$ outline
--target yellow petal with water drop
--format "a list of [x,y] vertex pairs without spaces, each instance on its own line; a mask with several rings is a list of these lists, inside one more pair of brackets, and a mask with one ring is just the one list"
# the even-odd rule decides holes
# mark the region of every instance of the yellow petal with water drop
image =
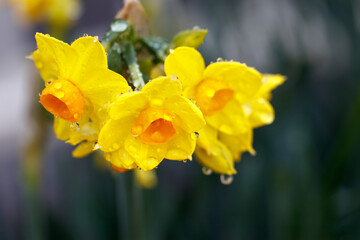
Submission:
[[105,156],[106,160],[110,162],[110,163],[118,168],[127,169],[136,169],[137,167],[135,160],[124,148],[121,148],[113,152],[109,152],[105,153]]
[[109,120],[100,131],[98,140],[98,144],[103,152],[111,152],[117,150],[126,143],[125,142],[125,141],[129,134],[130,136],[130,130],[136,119],[132,118],[121,118],[123,119],[115,120]]
[[87,97],[91,102],[92,104],[102,108],[106,108],[107,104],[115,100],[115,98],[123,93],[128,92],[130,88],[125,79],[121,75],[114,72],[108,69],[101,69],[94,71],[89,71],[84,77],[84,81],[77,83],[78,88],[82,91],[83,95]]
[[43,59],[55,59],[50,63],[55,65],[55,67],[58,71],[58,78],[70,79],[71,76],[77,67],[78,53],[72,48],[67,44],[54,38],[40,33],[36,33],[35,37],[37,42],[38,48]]
[[229,134],[238,134],[246,132],[251,126],[241,106],[243,106],[235,99],[231,100],[233,101],[228,102],[224,108],[219,112],[213,115],[205,117],[207,124],[217,129],[222,132]]
[[231,153],[225,145],[220,142],[217,142],[217,150],[211,153],[209,153],[204,149],[198,146],[196,148],[195,152],[196,160],[203,166],[207,168],[212,169],[215,173],[231,175],[236,174],[236,171],[234,167],[234,161],[232,157]]
[[189,133],[194,132],[204,127],[206,123],[205,122],[203,115],[199,108],[192,102],[188,99],[184,97],[178,95],[168,99],[164,104],[164,108],[168,109],[169,111],[173,111],[179,119],[178,123],[179,127],[183,129]]
[[166,144],[149,144],[142,142],[139,138],[129,135],[125,142],[125,149],[134,159],[137,165],[141,170],[148,171],[153,169],[158,166],[160,162],[164,159],[166,152]]
[[[159,77],[154,79],[149,82],[142,88],[141,92],[148,95],[149,97],[156,98],[162,98],[166,99],[166,98],[178,95],[181,95],[182,91],[182,87],[181,83],[176,77],[172,76],[167,76],[169,77]],[[166,91],[163,90],[166,89]]]
[[170,53],[166,59],[164,63],[164,69],[167,76],[171,76],[173,75],[177,76],[182,83],[184,89],[196,86],[202,79],[202,77],[205,67],[204,61],[201,55],[196,49],[188,47],[179,47],[174,50],[170,50]]
[[140,113],[148,104],[148,99],[146,95],[141,92],[129,92],[131,93],[126,93],[120,96],[110,109],[109,114],[112,119],[120,119],[126,117],[132,116],[136,118]]
[[241,99],[241,102],[251,98],[259,91],[261,84],[262,76],[258,71],[243,64],[238,62],[230,61],[225,61],[223,62],[219,62],[213,63],[207,66],[204,72],[203,79],[213,79],[220,80],[226,82],[235,93],[236,97]]
[[166,153],[165,158],[171,160],[185,160],[190,158],[193,153],[195,149],[196,141],[197,137],[196,137],[195,133],[188,133],[181,129],[178,129],[176,133],[173,137],[168,143],[167,141],[167,149]]
[[250,129],[246,132],[241,134],[235,135],[230,135],[222,133],[219,134],[219,140],[226,145],[232,154],[232,155],[235,160],[236,161],[240,161],[242,152],[248,152],[253,155],[257,154],[256,153],[252,146],[253,140],[253,131],[254,130]]
[[90,71],[98,69],[107,69],[107,57],[104,49],[99,41],[96,41],[95,37],[87,37],[83,37],[79,38],[72,43],[71,46],[78,54],[77,62],[77,66],[75,70],[71,73],[71,79],[74,79],[74,83],[77,84],[89,80],[84,77],[88,75],[90,69]]

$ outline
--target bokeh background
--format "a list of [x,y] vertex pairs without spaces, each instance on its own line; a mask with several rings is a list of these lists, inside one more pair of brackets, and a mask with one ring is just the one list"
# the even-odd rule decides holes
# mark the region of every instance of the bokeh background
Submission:
[[[105,167],[95,158],[71,159],[72,147],[56,139],[49,121],[38,122],[34,115],[41,108],[37,98],[39,81],[33,62],[25,58],[36,48],[34,36],[36,31],[45,31],[43,26],[20,23],[11,8],[3,3],[0,4],[0,234],[0,240],[27,239],[39,240],[46,239],[267,239],[360,239],[360,44],[360,0],[223,0],[143,0],[153,32],[169,40],[179,31],[197,25],[210,30],[200,50],[208,63],[220,57],[244,62],[264,73],[280,73],[287,76],[287,82],[274,91],[272,103],[276,111],[276,121],[271,125],[255,130],[254,145],[257,155],[244,154],[241,162],[236,165],[237,173],[231,186],[222,186],[218,175],[204,176],[196,161],[186,163],[166,161],[157,168],[158,184],[154,190],[141,189],[132,181],[130,173],[116,174]],[[68,36],[68,43],[85,34],[103,36],[122,2],[118,0],[84,0],[81,16]]]

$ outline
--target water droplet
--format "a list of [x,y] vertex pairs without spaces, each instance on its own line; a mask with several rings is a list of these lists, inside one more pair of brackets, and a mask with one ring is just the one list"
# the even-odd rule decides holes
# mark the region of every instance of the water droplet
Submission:
[[88,37],[88,34],[84,33],[86,34],[83,34],[83,37]]
[[199,138],[200,134],[197,132],[195,132],[196,137]]
[[187,163],[188,160],[186,159],[182,161],[185,163]]
[[52,81],[49,81],[45,84],[48,85],[52,83]]
[[37,94],[41,97],[42,94],[41,93]]
[[93,151],[97,150],[101,148],[97,142],[95,142],[93,150],[95,150]]
[[174,54],[174,50],[172,49],[170,49],[169,52],[170,54]]
[[190,155],[188,155],[187,159],[191,161],[192,160],[192,156]]
[[54,94],[56,98],[57,97],[59,99],[63,98],[65,94],[64,91],[59,91]]
[[220,56],[218,59],[217,57],[217,62],[223,62],[223,60]]
[[222,174],[221,176],[220,174],[220,180],[222,184],[227,185],[231,184],[233,180],[233,176],[231,175],[226,175]]
[[54,84],[54,88],[56,89],[60,89],[61,87],[61,83],[57,82]]
[[209,175],[213,174],[212,173],[212,169],[204,167],[202,169],[203,174],[208,176]]
[[94,36],[94,42],[97,42],[98,40],[98,36]]

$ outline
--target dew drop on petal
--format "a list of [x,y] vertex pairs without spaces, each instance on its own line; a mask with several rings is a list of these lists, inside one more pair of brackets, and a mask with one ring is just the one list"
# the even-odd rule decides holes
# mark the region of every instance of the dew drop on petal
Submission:
[[218,59],[217,57],[217,62],[223,62],[223,60],[220,56]]
[[187,163],[188,160],[186,159],[182,161],[185,163]]
[[199,138],[200,134],[197,132],[195,132],[196,137]]
[[209,175],[213,174],[212,173],[212,169],[204,167],[202,169],[203,174],[208,176]]
[[99,144],[96,142],[94,145],[94,146],[93,150],[97,150],[101,148]]
[[54,96],[58,98],[59,99],[63,98],[65,94],[63,91],[59,91],[55,93]]
[[54,84],[54,88],[56,89],[60,89],[61,87],[61,83],[57,82]]
[[190,155],[188,155],[187,159],[191,161],[192,160],[192,156]]
[[86,34],[83,34],[83,37],[88,37],[88,34],[84,33]]
[[226,175],[222,174],[221,176],[220,174],[220,180],[222,184],[227,185],[231,184],[233,180],[233,176],[231,175]]

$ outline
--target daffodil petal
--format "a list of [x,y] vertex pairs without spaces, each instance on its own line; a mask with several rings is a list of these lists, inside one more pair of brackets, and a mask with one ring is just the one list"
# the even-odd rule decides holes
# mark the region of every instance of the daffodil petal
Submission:
[[231,88],[235,91],[235,94],[242,99],[249,99],[255,95],[260,89],[262,76],[258,71],[243,64],[238,62],[228,61],[220,62],[213,63],[207,66],[204,72],[203,79],[215,79],[223,81],[229,84]]
[[123,119],[115,120],[111,119],[104,125],[99,134],[98,143],[102,151],[107,152],[111,152],[120,149],[124,144],[127,137],[130,133],[131,126],[134,124],[135,120],[134,118],[121,118]]
[[55,134],[59,140],[65,141],[69,139],[71,131],[70,126],[71,123],[69,121],[56,117],[54,119],[54,124],[53,126]]
[[236,174],[236,171],[234,167],[234,162],[231,153],[227,148],[225,145],[220,142],[218,142],[218,148],[216,152],[209,154],[208,154],[206,150],[198,146],[196,148],[195,152],[196,160],[203,166],[207,168],[211,169],[215,172],[221,174],[231,175]]
[[120,119],[125,117],[132,116],[137,117],[140,113],[148,104],[148,99],[146,95],[141,92],[130,92],[122,95],[118,98],[111,108],[109,112],[109,116],[113,119]]
[[226,104],[226,106],[219,112],[215,114],[210,116],[206,116],[206,122],[211,126],[217,129],[222,132],[229,134],[237,134],[245,132],[250,128],[249,122],[245,115],[244,110],[240,107],[242,106],[237,100],[233,99],[233,100]]
[[206,125],[206,126],[198,131],[199,136],[197,140],[197,145],[202,148],[208,153],[206,154],[216,153],[217,150],[218,152],[218,143],[217,145],[218,139],[218,131],[214,128],[209,125]]
[[252,146],[253,140],[253,129],[248,129],[250,130],[242,134],[236,135],[230,135],[222,133],[219,134],[219,140],[225,144],[228,148],[232,154],[232,155],[235,160],[235,161],[239,161],[241,157],[241,153],[247,151],[251,153],[249,154],[255,155],[256,153]]
[[[150,81],[142,88],[141,92],[150,96],[156,99],[157,98],[166,98],[177,95],[181,95],[182,91],[182,86],[180,81],[177,78],[169,76],[167,77],[159,77]],[[166,91],[163,90],[166,89]]]
[[170,53],[166,59],[164,63],[164,68],[166,75],[170,76],[171,75],[176,75],[182,83],[184,89],[190,87],[195,86],[201,81],[202,77],[205,67],[204,60],[201,55],[196,49],[188,47],[179,47],[174,50],[170,50]]
[[137,168],[137,166],[135,162],[135,159],[123,148],[121,148],[116,151],[113,152],[109,152],[105,153],[105,159],[110,162],[111,162],[112,165],[114,165],[119,168],[129,169],[133,169]]
[[72,156],[75,158],[82,158],[92,153],[93,151],[94,146],[94,142],[83,142],[79,145],[78,145],[72,153]]
[[88,98],[91,102],[93,104],[103,108],[105,107],[118,96],[119,96],[123,93],[128,92],[130,88],[125,79],[121,75],[114,72],[108,69],[99,69],[99,70],[88,72],[83,81],[77,83],[77,86],[86,98]]
[[165,157],[166,159],[173,160],[183,160],[190,159],[193,157],[191,157],[195,149],[196,141],[196,137],[195,133],[188,133],[181,129],[178,129],[177,132],[169,142],[167,142],[167,151]]
[[179,122],[180,127],[189,133],[196,131],[204,127],[206,123],[205,122],[203,115],[200,109],[192,102],[188,99],[184,97],[180,96],[175,96],[171,98],[170,98],[164,103],[164,107],[169,110],[174,112],[176,114],[180,121]]
[[244,105],[245,109],[248,105],[249,104],[251,109],[251,113],[248,117],[250,123],[253,128],[255,128],[266,125],[270,124],[274,121],[275,117],[274,109],[273,108],[269,101],[263,98],[257,98],[259,99],[255,99],[248,103]]
[[58,69],[59,76],[65,79],[69,79],[77,66],[77,62],[78,56],[77,52],[67,44],[52,37],[40,33],[36,33],[35,37],[37,42],[38,48],[41,54],[44,55],[44,58],[51,58],[55,59],[55,63],[56,67],[54,68]]
[[[94,37],[87,36],[89,37],[83,37],[79,38],[72,43],[71,46],[78,54],[77,65],[76,71],[73,72],[71,79],[75,80],[74,82],[77,84],[89,79],[83,79],[87,74],[88,70],[99,69],[107,69],[107,59],[105,51],[100,42]],[[106,81],[105,77],[99,83]]]
[[38,50],[37,50],[33,52],[32,57],[33,60],[36,67],[39,71],[42,78],[45,82],[56,80],[59,74],[59,71],[58,66],[53,56],[49,54],[44,54]]
[[286,77],[280,74],[265,74],[264,76],[263,74],[262,84],[258,94],[259,97],[267,98],[265,99],[270,100],[271,98],[271,91],[275,89],[277,87],[285,82],[286,78]]
[[128,135],[128,136],[125,142],[125,150],[134,158],[137,165],[137,166],[141,168],[141,170],[148,171],[153,169],[158,166],[160,162],[164,159],[166,152],[166,145],[164,144],[148,144],[143,142],[138,138],[131,135]]

